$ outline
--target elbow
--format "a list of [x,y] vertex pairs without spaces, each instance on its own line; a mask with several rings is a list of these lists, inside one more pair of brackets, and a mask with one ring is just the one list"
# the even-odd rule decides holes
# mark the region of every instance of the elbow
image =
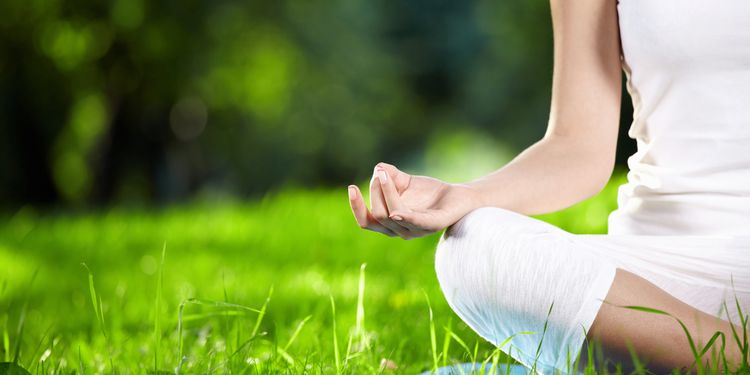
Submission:
[[556,148],[562,152],[573,156],[565,160],[570,165],[574,165],[573,174],[577,182],[576,187],[585,195],[582,199],[586,199],[598,194],[607,186],[613,174],[615,166],[616,142],[616,138],[607,140],[603,142],[590,142],[590,140],[580,137],[565,137],[555,136],[545,138],[544,141],[552,147]]
[[574,194],[576,202],[587,199],[600,193],[608,184],[614,171],[616,148],[616,137],[610,137],[598,142],[592,142],[590,137],[573,136],[547,135],[540,142],[558,157],[559,166],[570,171],[568,175],[572,180],[571,184],[575,190]]

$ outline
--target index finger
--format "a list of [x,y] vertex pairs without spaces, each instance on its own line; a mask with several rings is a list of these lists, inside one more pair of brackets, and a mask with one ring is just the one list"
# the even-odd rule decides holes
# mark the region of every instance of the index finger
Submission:
[[[387,209],[389,213],[395,212],[410,213],[412,210],[407,207],[402,201],[401,196],[397,190],[393,177],[388,175],[387,171],[380,167],[376,168],[376,169],[381,189]],[[427,232],[407,221],[403,220],[403,217],[389,214],[389,218],[400,227],[402,227],[419,235],[425,235]]]
[[382,168],[376,168],[378,178],[385,201],[388,212],[397,211],[412,211],[403,204],[400,196],[393,181],[392,176],[388,176],[387,172]]
[[348,188],[350,206],[357,222],[360,228],[378,232],[393,237],[398,235],[378,222],[367,208],[361,193],[356,185],[350,185]]

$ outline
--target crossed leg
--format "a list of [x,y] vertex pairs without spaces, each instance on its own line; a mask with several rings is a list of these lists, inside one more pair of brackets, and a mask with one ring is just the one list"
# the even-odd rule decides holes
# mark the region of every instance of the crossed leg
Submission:
[[[570,371],[573,358],[585,339],[601,346],[605,358],[620,365],[623,370],[634,368],[629,348],[633,349],[641,363],[654,372],[667,372],[675,368],[689,368],[695,359],[683,329],[673,317],[623,308],[619,306],[642,306],[667,312],[684,322],[697,346],[702,348],[718,330],[725,338],[725,354],[730,370],[741,362],[741,352],[734,340],[730,324],[683,302],[651,282],[608,261],[606,252],[617,248],[599,251],[558,228],[538,220],[503,209],[483,208],[472,212],[446,231],[438,246],[436,254],[436,272],[447,301],[453,310],[477,333],[526,366],[536,366],[544,372]],[[587,363],[587,346],[581,352],[579,365]],[[721,347],[720,340],[714,344],[717,349]],[[711,358],[710,350],[704,358]]]
[[[730,323],[696,309],[676,298],[647,280],[633,273],[618,268],[613,282],[601,307],[587,335],[587,339],[595,343],[595,347],[608,359],[621,364],[624,371],[633,370],[633,362],[629,347],[634,351],[638,358],[648,369],[661,373],[677,368],[688,369],[695,361],[686,335],[679,323],[672,317],[653,313],[624,308],[619,306],[645,306],[668,312],[683,322],[692,336],[699,351],[717,331],[722,333],[726,339],[725,354],[730,370],[740,363],[742,354],[738,345],[734,342]],[[582,364],[586,363],[587,345],[582,351]],[[710,349],[704,357],[704,364],[710,359]],[[716,349],[721,347],[721,338],[715,344]],[[741,335],[741,327],[735,326],[735,330]]]

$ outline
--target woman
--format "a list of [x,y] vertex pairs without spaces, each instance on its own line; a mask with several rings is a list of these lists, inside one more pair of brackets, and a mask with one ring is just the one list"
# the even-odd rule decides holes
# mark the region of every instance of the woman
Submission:
[[[480,179],[463,184],[450,184],[430,177],[409,175],[386,163],[377,164],[370,186],[371,212],[356,185],[349,186],[349,198],[356,221],[363,228],[408,239],[446,229],[436,251],[436,274],[449,305],[479,335],[497,345],[516,334],[503,349],[526,366],[534,365],[543,372],[572,371],[569,366],[589,341],[599,342],[606,357],[630,366],[629,345],[649,368],[659,371],[690,367],[695,360],[681,326],[672,317],[620,307],[636,305],[662,310],[683,321],[697,343],[705,345],[717,330],[726,337],[725,355],[731,369],[741,363],[741,351],[732,338],[732,325],[740,331],[738,305],[750,312],[750,154],[744,150],[750,140],[750,1],[730,0],[714,3],[692,0],[551,0],[555,48],[551,109],[546,135],[502,168]],[[629,158],[628,182],[618,189],[618,209],[609,215],[609,235],[575,235],[528,216],[560,210],[598,193],[607,182],[613,170],[621,95],[621,70],[625,71],[635,110],[629,136],[637,140],[638,151]]]

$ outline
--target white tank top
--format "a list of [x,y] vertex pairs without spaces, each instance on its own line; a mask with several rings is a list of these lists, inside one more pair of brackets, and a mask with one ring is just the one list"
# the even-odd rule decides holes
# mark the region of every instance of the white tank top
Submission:
[[608,216],[609,234],[700,235],[750,235],[750,0],[620,0],[617,5],[627,85],[634,107],[634,119],[628,134],[637,141],[637,152],[628,159],[628,182],[620,186],[618,192],[618,208]]

